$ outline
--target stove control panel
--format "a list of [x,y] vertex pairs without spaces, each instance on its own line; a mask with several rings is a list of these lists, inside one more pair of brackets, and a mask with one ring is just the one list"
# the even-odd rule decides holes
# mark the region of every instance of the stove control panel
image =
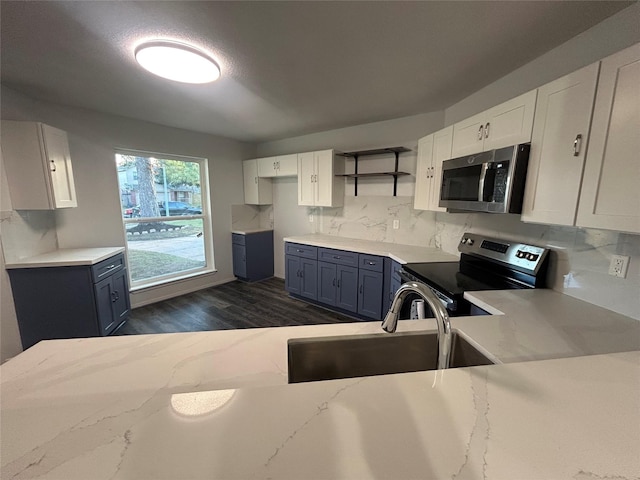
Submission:
[[536,274],[548,253],[548,249],[541,247],[520,243],[485,237],[479,234],[465,233],[462,237],[458,249],[460,252],[505,264],[523,271]]

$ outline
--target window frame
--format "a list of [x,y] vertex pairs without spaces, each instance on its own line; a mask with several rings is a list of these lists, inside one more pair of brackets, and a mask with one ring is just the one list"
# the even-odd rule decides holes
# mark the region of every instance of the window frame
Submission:
[[[131,276],[131,268],[128,268],[130,291],[135,291],[157,286],[167,285],[173,282],[216,272],[214,254],[211,211],[210,207],[211,203],[209,184],[209,177],[208,158],[196,157],[123,148],[115,148],[114,153],[114,161],[117,172],[118,164],[116,155],[139,156],[156,159],[197,163],[199,167],[200,178],[201,214],[176,216],[144,217],[147,221],[168,221],[201,219],[203,224],[203,239],[205,262],[203,267],[150,278],[143,280],[133,280]],[[122,216],[122,207],[120,191],[120,182],[118,178],[118,202],[119,202],[125,242],[125,255],[129,264],[129,244],[126,232],[126,225],[132,223],[140,223],[140,217],[132,218],[126,218]]]

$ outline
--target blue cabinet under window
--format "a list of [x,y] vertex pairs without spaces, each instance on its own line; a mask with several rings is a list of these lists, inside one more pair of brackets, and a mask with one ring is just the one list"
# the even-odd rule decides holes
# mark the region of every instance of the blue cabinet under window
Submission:
[[248,233],[232,233],[232,245],[233,273],[239,280],[251,282],[271,278],[274,270],[273,247],[273,230]]

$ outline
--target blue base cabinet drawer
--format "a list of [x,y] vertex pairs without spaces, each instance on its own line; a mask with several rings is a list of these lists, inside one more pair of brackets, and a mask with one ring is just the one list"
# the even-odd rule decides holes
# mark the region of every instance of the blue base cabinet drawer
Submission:
[[318,260],[336,264],[350,266],[354,267],[358,267],[358,254],[354,252],[323,248],[318,248]]

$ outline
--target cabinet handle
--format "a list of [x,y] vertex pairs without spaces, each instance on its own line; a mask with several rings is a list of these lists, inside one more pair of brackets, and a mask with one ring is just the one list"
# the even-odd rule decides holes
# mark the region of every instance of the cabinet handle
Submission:
[[119,292],[117,291],[115,291],[115,299],[118,300],[119,300],[120,296],[119,298]]
[[297,249],[296,252],[299,253],[303,253],[304,251],[305,250]]
[[582,139],[582,134],[578,134],[575,139],[574,141],[573,148],[574,152],[573,155],[575,156],[579,156],[581,147]]
[[485,126],[485,139],[489,137],[490,131],[490,123],[488,122]]
[[114,268],[117,266],[114,264],[112,264],[108,266],[105,268],[109,270]]
[[359,288],[359,293],[361,293],[362,295],[363,291],[363,285],[361,284]]
[[340,281],[338,278],[337,283],[337,287],[340,288]]
[[336,282],[335,277],[332,282],[332,284],[335,288],[336,285]]
[[484,131],[484,125],[480,125],[478,132],[478,140],[482,140]]
[[296,276],[299,277],[300,277],[300,272],[298,269],[296,272]]
[[334,254],[333,258],[336,259],[341,259],[341,257],[339,256],[335,256]]
[[274,171],[276,168],[276,163],[274,160],[273,165]]
[[57,168],[54,160],[50,160],[50,170],[53,172],[55,172]]
[[377,264],[374,262],[369,261],[368,263],[370,266],[374,266]]

